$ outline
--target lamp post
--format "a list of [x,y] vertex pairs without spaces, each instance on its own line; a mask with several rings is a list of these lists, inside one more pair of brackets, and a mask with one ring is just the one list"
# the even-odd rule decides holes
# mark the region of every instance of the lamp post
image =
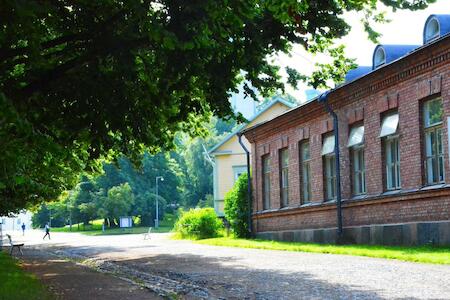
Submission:
[[155,180],[156,182],[156,213],[155,224],[155,228],[159,228],[159,209],[158,196],[159,198],[158,191],[158,182],[159,180],[164,181],[164,178],[161,176],[157,176]]

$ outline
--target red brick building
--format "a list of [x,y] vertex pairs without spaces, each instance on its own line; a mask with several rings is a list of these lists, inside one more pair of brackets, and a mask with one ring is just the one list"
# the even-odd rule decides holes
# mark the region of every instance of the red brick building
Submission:
[[[380,45],[374,51],[372,67],[362,67],[349,73],[346,83],[330,91],[327,102],[336,113],[339,121],[339,146],[344,236],[357,243],[410,244],[450,244],[450,153],[449,149],[450,97],[450,15],[431,15],[424,26],[424,46],[406,46]],[[242,132],[252,144],[253,230],[259,238],[299,241],[332,242],[336,240],[336,180],[333,120],[317,98],[291,110],[269,121],[246,130]]]

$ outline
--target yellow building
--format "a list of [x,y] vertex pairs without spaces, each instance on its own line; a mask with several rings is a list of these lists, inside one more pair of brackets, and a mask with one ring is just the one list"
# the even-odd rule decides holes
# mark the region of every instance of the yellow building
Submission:
[[[249,119],[249,122],[240,126],[234,131],[224,138],[223,140],[208,151],[209,155],[213,158],[214,162],[213,172],[214,198],[214,207],[218,216],[224,216],[224,196],[233,186],[239,175],[247,171],[246,158],[246,154],[239,143],[237,133],[243,129],[271,119],[296,106],[279,97],[271,102],[256,113],[253,117]],[[250,151],[250,144],[244,136],[242,140],[248,150]]]

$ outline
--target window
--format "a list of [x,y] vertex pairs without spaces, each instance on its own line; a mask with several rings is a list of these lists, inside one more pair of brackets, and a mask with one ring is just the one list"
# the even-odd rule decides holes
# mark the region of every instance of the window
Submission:
[[385,64],[386,62],[386,56],[385,51],[382,47],[378,47],[374,55],[374,69],[375,69]]
[[424,125],[424,132],[425,174],[427,184],[434,184],[444,182],[444,160],[442,134],[443,130],[442,125],[443,110],[442,105],[442,100],[438,98],[425,102],[423,111],[424,115],[423,121]]
[[241,175],[245,173],[247,173],[247,167],[245,166],[233,166],[232,169],[233,167],[234,178],[234,182],[238,181],[237,180],[240,176]]
[[271,160],[269,155],[267,155],[262,158],[262,162],[263,168],[262,167],[263,173],[263,210],[270,209],[271,203],[270,197],[271,189]]
[[321,153],[323,157],[324,167],[325,194],[325,196],[327,201],[332,200],[336,198],[336,162],[334,152],[335,143],[335,139],[334,135],[328,135],[323,140],[322,149]]
[[383,118],[381,127],[380,136],[383,139],[382,142],[384,150],[384,159],[385,171],[384,169],[385,186],[387,190],[393,190],[401,188],[400,174],[400,162],[399,139],[397,134],[398,130],[399,117],[398,113],[394,113],[388,115]]
[[285,148],[280,150],[280,165],[280,186],[281,206],[283,207],[288,206],[289,199],[289,186],[288,182],[289,182],[288,178],[289,174],[288,175],[289,155],[288,148]]
[[365,170],[364,147],[364,126],[359,125],[351,128],[349,136],[348,145],[350,149],[351,160],[352,174],[352,180],[353,194],[356,195],[366,194]]
[[311,182],[310,173],[310,148],[309,141],[305,141],[300,144],[299,150],[300,148],[299,158],[300,156],[300,163],[301,195],[301,203],[304,204],[311,202],[311,185],[310,180]]
[[425,43],[431,42],[433,40],[439,38],[440,34],[440,26],[438,20],[434,17],[433,17],[426,23],[425,32]]

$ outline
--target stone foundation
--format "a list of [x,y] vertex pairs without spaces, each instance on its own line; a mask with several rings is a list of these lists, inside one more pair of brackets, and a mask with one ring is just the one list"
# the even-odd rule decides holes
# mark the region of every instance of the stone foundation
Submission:
[[[412,246],[425,245],[450,246],[450,221],[444,221],[440,222],[424,222],[397,224],[374,225],[347,227],[344,228],[344,241],[347,243],[376,245],[395,245]],[[275,240],[293,242],[303,242],[327,244],[332,244],[337,242],[337,228],[326,228],[322,229],[309,229],[271,232],[260,232],[255,235],[260,239]]]

